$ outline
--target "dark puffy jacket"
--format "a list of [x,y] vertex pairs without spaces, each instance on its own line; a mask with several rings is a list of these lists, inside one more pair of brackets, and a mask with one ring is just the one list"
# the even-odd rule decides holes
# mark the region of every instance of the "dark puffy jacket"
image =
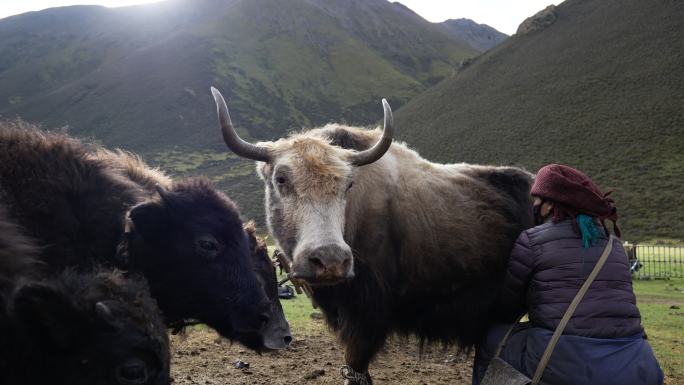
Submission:
[[[512,251],[502,297],[502,302],[507,313],[514,317],[527,311],[533,326],[554,330],[579,289],[594,267],[607,243],[607,237],[603,237],[595,247],[583,248],[581,237],[575,233],[570,219],[555,224],[547,223],[524,231],[519,237]],[[605,264],[574,313],[563,334],[599,338],[614,338],[630,336],[643,332],[633,290],[627,257],[621,243],[616,238],[612,251]]]

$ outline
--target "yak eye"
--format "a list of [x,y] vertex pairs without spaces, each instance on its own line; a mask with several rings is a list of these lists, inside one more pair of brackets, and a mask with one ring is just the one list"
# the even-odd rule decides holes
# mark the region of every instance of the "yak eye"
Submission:
[[198,243],[198,244],[203,250],[212,251],[216,251],[218,248],[217,244],[212,242],[203,240],[199,240]]
[[216,257],[220,250],[220,244],[213,235],[209,234],[200,236],[195,239],[196,252],[210,260]]
[[353,182],[353,181],[349,183],[347,189],[347,191],[351,189],[354,183]]
[[275,179],[277,184],[282,186],[283,185],[286,183],[286,178],[283,176],[277,176]]
[[115,375],[118,383],[124,385],[134,385],[145,384],[148,380],[149,376],[147,366],[143,360],[133,358],[128,360],[116,368]]

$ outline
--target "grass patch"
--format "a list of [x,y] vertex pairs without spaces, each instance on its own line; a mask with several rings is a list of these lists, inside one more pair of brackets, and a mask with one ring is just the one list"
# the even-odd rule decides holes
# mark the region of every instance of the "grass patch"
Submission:
[[[652,347],[666,376],[666,384],[684,384],[684,309],[684,279],[673,279],[669,280],[634,281],[634,289],[637,296],[637,302],[642,317],[642,321]],[[680,307],[678,309],[670,307]]]
[[185,150],[171,149],[158,152],[149,157],[153,165],[158,166],[169,173],[174,177],[205,176],[211,179],[214,183],[218,183],[235,178],[250,176],[254,174],[254,167],[252,163],[243,161],[236,155],[228,151],[212,151],[208,150],[200,151],[193,151]]
[[173,173],[183,175],[199,169],[207,162],[212,162],[225,161],[236,155],[225,151],[221,152],[201,151],[202,152],[185,151],[173,149],[159,152],[150,156],[154,163],[158,163],[164,170],[168,170]]
[[[293,335],[310,334],[321,329],[321,326],[324,321],[320,318],[315,319],[311,317],[313,313],[321,314],[320,310],[313,308],[311,300],[303,293],[301,295],[297,294],[294,298],[286,300],[281,300],[281,302],[285,316],[289,324]],[[285,277],[283,276],[279,276],[279,280]]]
[[670,280],[658,280],[634,281],[633,287],[639,301],[643,300],[644,302],[660,300],[661,301],[673,300],[675,302],[684,302],[684,279],[672,279]]
[[312,319],[311,314],[314,313],[320,313],[320,310],[314,309],[309,298],[308,298],[303,294],[288,300],[280,300],[286,317],[290,325],[293,334],[309,334],[311,331],[320,329],[320,324],[324,321]]
[[[322,321],[312,319],[311,314],[314,313],[320,313],[320,310],[314,309],[310,299],[304,294],[300,294],[291,299],[281,301],[286,318],[290,325],[293,334],[307,334],[315,329],[320,329],[320,324]],[[269,243],[269,255],[273,255],[273,251],[275,250],[275,246]],[[279,274],[278,279],[279,281],[285,278],[286,274]]]

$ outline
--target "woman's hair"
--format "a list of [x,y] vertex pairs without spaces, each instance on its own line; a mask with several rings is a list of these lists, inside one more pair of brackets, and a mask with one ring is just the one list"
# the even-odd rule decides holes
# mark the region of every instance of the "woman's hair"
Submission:
[[620,238],[620,230],[612,216],[602,217],[598,217],[589,213],[583,212],[576,208],[565,204],[548,199],[544,199],[554,203],[551,214],[553,223],[557,223],[564,220],[569,219],[571,220],[574,231],[579,235],[585,235],[585,231],[580,230],[580,216],[582,215],[590,217],[599,221],[604,230],[606,235],[611,234],[605,222],[606,219],[610,219],[614,222],[613,229],[616,236]]

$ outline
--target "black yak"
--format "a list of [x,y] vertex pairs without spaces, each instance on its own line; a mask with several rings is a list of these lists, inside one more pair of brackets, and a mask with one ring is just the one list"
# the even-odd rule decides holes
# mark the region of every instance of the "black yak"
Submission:
[[[257,237],[255,224],[251,221],[243,226],[248,237],[253,266],[258,280],[268,299],[268,311],[269,320],[262,326],[261,333],[264,347],[270,350],[278,350],[286,347],[291,342],[292,338],[289,327],[284,315],[277,293],[277,279],[265,242]],[[145,189],[151,197],[156,196],[158,187],[171,188],[173,180],[160,170],[150,167],[138,156],[130,152],[119,150],[113,151],[102,148],[98,148],[90,153],[93,158],[105,161],[108,167],[117,171]]]
[[278,294],[278,283],[274,263],[268,255],[268,249],[264,240],[257,237],[256,232],[256,228],[254,222],[250,221],[244,226],[248,236],[252,253],[253,262],[257,277],[265,292],[269,300],[269,321],[263,326],[264,344],[271,349],[280,349],[286,347],[292,340],[289,325],[285,318]]
[[52,275],[45,272],[46,265],[39,258],[41,249],[25,236],[17,225],[9,220],[0,206],[0,385],[46,385],[50,384],[95,385],[169,385],[169,358],[167,334],[155,301],[151,299],[145,280],[136,277],[124,278],[120,272],[103,270],[87,272],[77,272],[71,269]]
[[384,129],[369,130],[334,124],[301,133],[273,142],[250,144],[239,138],[231,122],[226,104],[219,92],[212,88],[225,142],[238,155],[258,161],[257,170],[265,185],[268,227],[279,247],[293,262],[291,276],[313,285],[313,299],[321,308],[328,324],[336,331],[345,347],[345,376],[350,383],[371,383],[368,366],[390,334],[414,335],[423,341],[436,341],[468,348],[479,342],[494,312],[509,253],[519,233],[532,225],[530,188],[533,176],[520,168],[430,163],[402,143],[392,143],[393,121],[391,109],[384,99]]
[[5,123],[0,126],[0,203],[6,205],[9,216],[25,229],[42,247],[41,260],[55,271],[73,266],[83,269],[99,266],[115,267],[144,275],[168,325],[172,327],[182,325],[189,320],[200,320],[227,337],[256,350],[268,349],[263,345],[262,326],[269,321],[268,301],[253,272],[248,241],[236,206],[207,180],[200,178],[186,180],[158,187],[159,193],[151,197],[148,190],[115,168],[108,167],[106,159],[99,159],[93,155],[97,148],[63,134],[42,132],[24,123]]

